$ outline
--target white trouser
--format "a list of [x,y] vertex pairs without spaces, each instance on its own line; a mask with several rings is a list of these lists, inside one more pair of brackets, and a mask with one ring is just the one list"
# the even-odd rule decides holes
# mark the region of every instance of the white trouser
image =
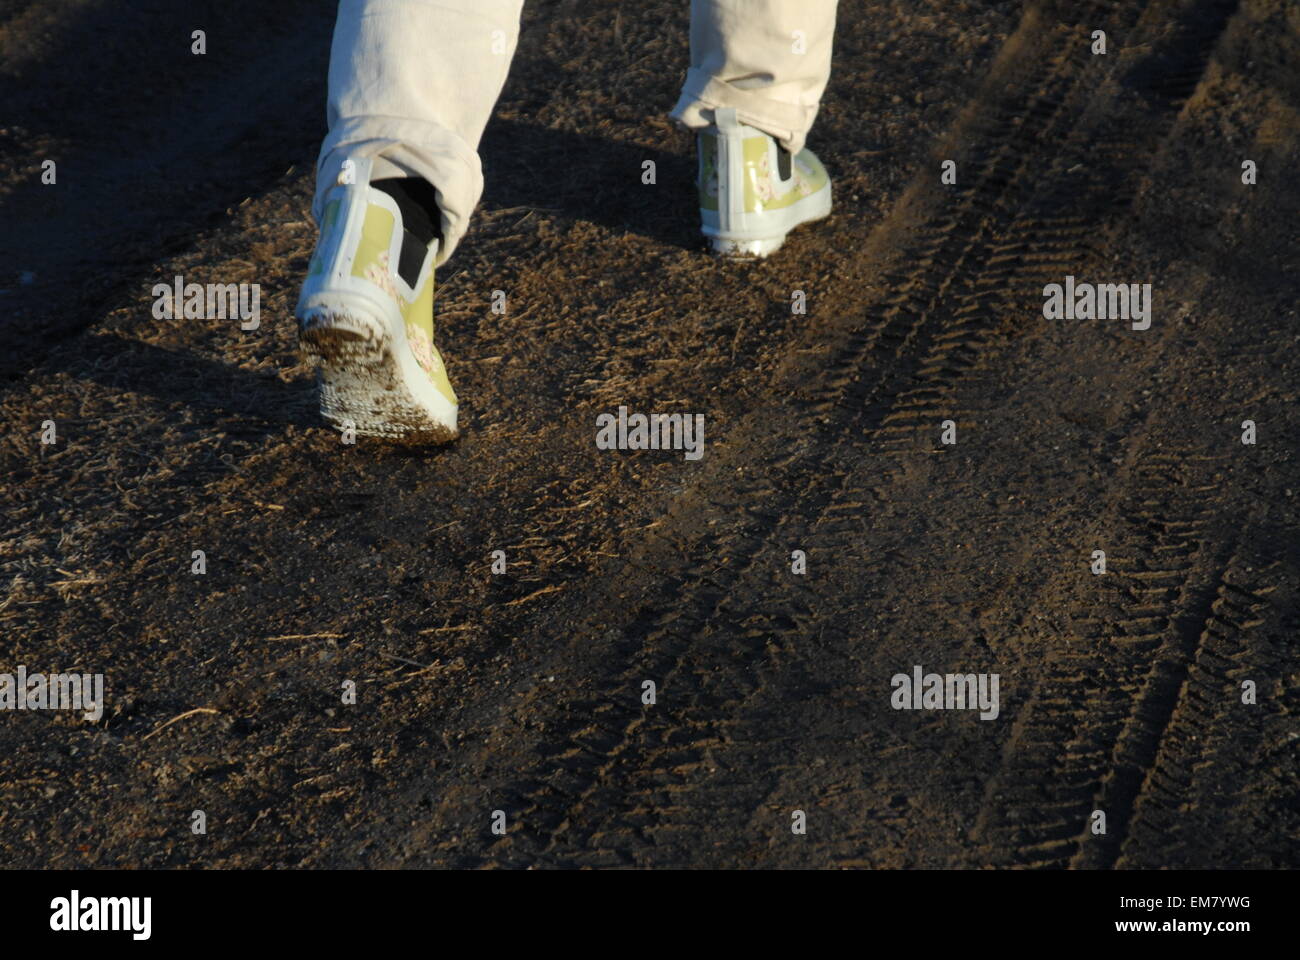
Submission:
[[[375,157],[374,177],[421,176],[437,189],[444,239],[437,262],[447,259],[464,233],[484,186],[476,147],[502,88],[517,44],[522,0],[340,0],[331,53],[327,115],[329,132],[320,151],[314,213],[319,223],[323,196],[348,157]],[[801,150],[829,75],[836,0],[692,0],[691,61],[681,97],[671,115],[691,130],[709,126],[714,107],[735,106],[739,119],[776,137],[792,152]]]

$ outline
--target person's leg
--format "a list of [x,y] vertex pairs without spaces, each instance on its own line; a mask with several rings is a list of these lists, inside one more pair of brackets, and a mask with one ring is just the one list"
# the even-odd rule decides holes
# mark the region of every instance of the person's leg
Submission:
[[671,115],[692,130],[702,130],[712,125],[716,108],[733,107],[740,122],[774,136],[791,154],[801,152],[829,77],[837,0],[692,0],[690,45],[691,63],[681,96]]
[[321,231],[295,311],[301,348],[320,363],[321,414],[345,434],[382,437],[409,443],[443,443],[457,436],[459,403],[438,345],[434,318],[435,268],[450,256],[465,231],[483,188],[477,145],[505,79],[516,42],[522,0],[341,0],[331,53],[328,112],[329,132],[320,154],[313,212]]
[[327,115],[329,129],[317,165],[317,190],[313,213],[320,222],[324,195],[335,183],[345,159],[373,158],[372,179],[413,176],[426,180],[437,192],[441,239],[436,263],[446,261],[463,235],[484,187],[476,148],[505,80],[516,45],[523,0],[341,0],[332,44]]
[[692,0],[691,65],[673,117],[697,134],[699,157],[698,181],[702,230],[714,250],[726,257],[764,257],[780,248],[789,230],[827,215],[831,208],[831,184],[823,165],[804,145],[829,77],[836,0]]

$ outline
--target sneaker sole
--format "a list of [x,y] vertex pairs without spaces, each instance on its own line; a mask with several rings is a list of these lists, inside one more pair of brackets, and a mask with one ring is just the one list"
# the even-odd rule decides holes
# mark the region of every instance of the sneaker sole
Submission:
[[708,237],[711,251],[722,258],[741,260],[764,258],[776,252],[784,243],[786,235],[773,238],[752,240],[737,240],[718,237]]
[[435,417],[416,395],[394,353],[390,331],[368,319],[345,313],[312,311],[300,322],[299,345],[307,356],[319,362],[320,413],[334,427],[343,431],[350,425],[357,435],[383,439],[406,445],[445,444],[459,437],[455,407],[449,404],[451,425]]

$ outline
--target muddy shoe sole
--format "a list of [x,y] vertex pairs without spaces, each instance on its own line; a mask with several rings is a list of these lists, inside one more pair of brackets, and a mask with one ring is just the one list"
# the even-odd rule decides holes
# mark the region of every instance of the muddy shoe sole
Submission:
[[392,333],[373,321],[350,314],[313,313],[301,322],[298,342],[305,355],[319,362],[318,378],[321,415],[338,430],[352,429],[358,436],[373,437],[407,445],[446,444],[458,437],[457,408],[438,395],[413,359],[403,363],[399,358],[412,356],[407,344],[394,344]]

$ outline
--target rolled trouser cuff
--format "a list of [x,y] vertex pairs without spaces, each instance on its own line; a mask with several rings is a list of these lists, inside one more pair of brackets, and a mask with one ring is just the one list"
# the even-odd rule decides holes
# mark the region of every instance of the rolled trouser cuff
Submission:
[[775,137],[787,149],[795,154],[803,149],[807,132],[811,127],[817,112],[817,106],[804,106],[775,99],[766,95],[763,90],[746,90],[721,80],[696,67],[688,70],[680,99],[670,115],[689,130],[700,130],[713,125],[713,111],[722,107],[734,107],[739,121]]

